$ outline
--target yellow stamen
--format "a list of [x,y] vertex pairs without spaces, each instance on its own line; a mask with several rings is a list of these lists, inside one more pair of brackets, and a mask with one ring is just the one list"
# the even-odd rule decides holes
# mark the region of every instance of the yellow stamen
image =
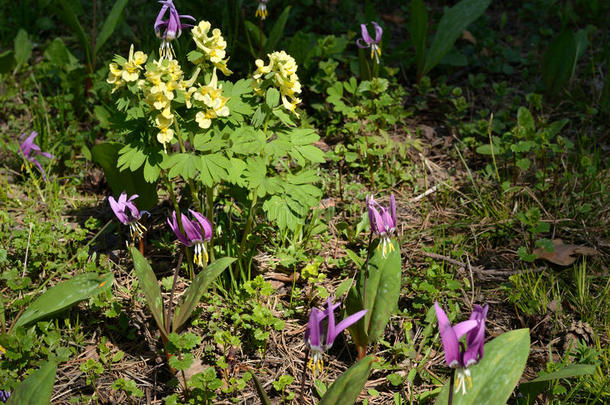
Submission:
[[315,378],[316,374],[316,370],[318,370],[321,374],[322,372],[324,367],[324,363],[322,359],[315,356],[314,357],[310,359],[308,363],[308,367],[312,372]]

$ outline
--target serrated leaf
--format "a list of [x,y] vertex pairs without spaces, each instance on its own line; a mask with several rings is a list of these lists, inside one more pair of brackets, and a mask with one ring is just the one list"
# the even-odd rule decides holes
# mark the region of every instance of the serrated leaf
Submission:
[[200,172],[199,178],[206,186],[211,187],[216,184],[225,179],[228,178],[228,170],[231,164],[227,158],[220,154],[208,154],[200,156],[200,164],[199,168]]
[[121,19],[123,10],[127,4],[129,0],[116,0],[99,33],[97,37],[94,50],[94,54],[97,54],[99,50],[110,37],[116,28],[117,25]]
[[351,405],[355,404],[361,391],[369,376],[374,357],[371,355],[365,357],[353,365],[340,376],[337,379],[327,390],[317,405]]
[[521,171],[525,171],[528,170],[531,164],[530,160],[526,158],[521,158],[516,161],[515,164]]
[[172,325],[172,331],[177,332],[180,328],[188,319],[195,308],[204,292],[215,279],[232,263],[237,259],[226,257],[215,261],[202,270],[195,278],[184,294],[181,304],[177,306]]
[[427,73],[439,63],[442,59],[451,49],[456,41],[462,33],[468,26],[482,15],[489,5],[492,0],[462,0],[454,6],[448,9],[442,17],[438,25],[437,30],[425,58],[423,74]]
[[264,161],[261,159],[252,157],[247,159],[246,164],[246,168],[244,172],[244,177],[248,184],[248,188],[252,189],[257,187],[261,185],[264,180],[266,176],[266,167]]
[[264,133],[249,126],[245,126],[237,129],[231,135],[232,145],[231,149],[234,153],[245,154],[257,154],[261,152],[265,146],[266,141]]
[[168,176],[171,179],[180,176],[184,179],[192,179],[198,176],[200,165],[200,158],[195,155],[187,153],[177,153],[168,156],[163,161],[161,166],[165,169],[169,169]]
[[12,393],[6,405],[38,405],[49,404],[51,397],[56,376],[57,364],[53,361],[46,361],[39,369],[35,371],[18,385]]
[[89,272],[78,275],[68,280],[64,281],[49,289],[32,302],[15,323],[15,327],[24,326],[55,314],[64,310],[80,302],[98,294],[104,286],[112,284],[113,280],[113,273],[107,273],[103,275]]
[[[533,117],[531,113],[527,108],[523,107],[519,107],[517,115],[518,123],[519,127],[526,132],[526,134],[535,132],[535,122]],[[522,136],[526,135],[520,133],[521,137]]]
[[144,295],[146,302],[161,333],[166,338],[168,337],[165,325],[165,318],[163,308],[163,303],[160,288],[156,277],[146,258],[134,247],[130,248],[134,265],[134,271],[140,283],[140,287]]
[[[472,385],[464,396],[460,391],[453,394],[453,405],[490,404],[505,404],[519,380],[525,368],[530,348],[530,340],[529,329],[520,329],[504,333],[484,345],[484,355],[478,364],[469,367],[472,379]],[[435,402],[435,405],[446,405],[448,401],[449,383],[446,383]]]

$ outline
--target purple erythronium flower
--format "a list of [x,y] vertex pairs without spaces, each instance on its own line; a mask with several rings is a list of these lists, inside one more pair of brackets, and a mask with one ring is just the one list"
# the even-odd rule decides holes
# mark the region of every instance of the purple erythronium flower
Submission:
[[381,50],[379,45],[381,41],[383,30],[377,23],[373,21],[372,23],[375,29],[375,39],[373,40],[369,34],[367,29],[366,24],[361,24],[362,38],[357,39],[357,46],[361,48],[371,48],[371,59],[375,58],[376,61],[379,65],[379,58],[381,55]]
[[[466,392],[466,383],[468,382],[469,388],[473,385],[468,367],[478,362],[483,356],[483,351],[485,336],[485,321],[488,310],[488,304],[483,307],[476,305],[469,319],[452,326],[446,314],[436,301],[435,307],[442,343],[444,348],[446,361],[449,366],[457,369],[456,380],[457,380],[455,392],[457,392],[461,389],[464,395]],[[459,340],[466,334],[466,349]]]
[[258,7],[255,13],[255,17],[260,17],[261,20],[265,20],[268,14],[267,8],[267,4],[269,0],[259,0],[258,5]]
[[[358,321],[366,314],[367,310],[361,310],[349,316],[337,324],[335,324],[335,317],[334,312],[340,305],[340,303],[332,304],[332,299],[330,296],[327,301],[327,306],[323,311],[313,307],[309,316],[309,320],[305,334],[305,340],[307,344],[312,352],[312,357],[309,363],[309,367],[315,375],[316,370],[322,371],[323,367],[323,353],[331,347],[335,339],[342,331]],[[323,330],[323,322],[327,317],[327,328],[325,334]]]
[[[158,37],[162,39],[162,43],[160,49],[160,58],[167,56],[168,59],[172,59],[173,55],[173,50],[171,46],[171,41],[180,36],[182,32],[182,28],[193,27],[191,24],[182,23],[181,19],[186,18],[195,21],[195,18],[189,15],[180,15],[177,10],[172,0],[162,0],[158,2],[163,5],[155,21],[154,27],[155,33]],[[164,20],[165,14],[169,12],[168,18]]]
[[383,241],[378,246],[378,248],[382,248],[383,256],[386,257],[386,251],[390,252],[393,251],[394,247],[390,240],[390,238],[396,228],[396,204],[394,195],[391,195],[389,209],[383,207],[374,200],[373,195],[371,195],[366,198],[371,231],[379,234]]
[[9,391],[4,390],[0,390],[0,402],[4,402],[3,403],[7,402],[11,395]]
[[111,207],[119,221],[125,225],[128,225],[130,230],[130,237],[135,240],[141,239],[146,229],[139,221],[144,213],[150,216],[150,213],[146,211],[139,211],[134,202],[132,201],[139,197],[135,194],[128,198],[126,192],[122,192],[117,201],[111,195],[109,198],[109,202]]
[[34,138],[38,136],[37,132],[33,131],[26,138],[26,133],[23,133],[19,138],[19,146],[20,152],[23,158],[28,162],[35,164],[42,174],[44,180],[46,181],[46,175],[39,161],[35,158],[38,154],[51,159],[55,157],[49,153],[41,151],[40,147],[34,143]]
[[172,216],[172,221],[168,217],[167,221],[170,227],[181,242],[188,247],[194,246],[194,263],[202,267],[207,264],[208,256],[204,243],[210,241],[212,236],[212,224],[206,217],[199,213],[189,209],[189,211],[196,220],[191,220],[181,213],[182,224],[185,234],[181,233],[175,210]]

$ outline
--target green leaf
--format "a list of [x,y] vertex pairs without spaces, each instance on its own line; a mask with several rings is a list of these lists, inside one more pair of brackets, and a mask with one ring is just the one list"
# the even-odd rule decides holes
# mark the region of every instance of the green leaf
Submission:
[[426,55],[423,74],[427,73],[439,63],[442,59],[451,49],[456,41],[465,29],[473,22],[480,17],[490,4],[491,0],[462,0],[454,6],[447,10],[439,23],[434,37]]
[[[466,394],[462,395],[461,391],[454,394],[453,399],[453,405],[482,404],[505,404],[519,380],[525,368],[530,348],[530,340],[529,329],[520,329],[505,333],[495,338],[485,345],[483,357],[478,364],[469,367],[472,379],[472,387],[467,390]],[[435,402],[435,405],[447,405],[448,399],[449,383],[446,383]]]
[[231,166],[231,161],[221,154],[216,153],[212,154],[200,155],[199,160],[200,165],[199,167],[200,173],[199,178],[206,186],[211,187],[223,180],[229,178],[229,170]]
[[289,17],[291,7],[287,6],[282,13],[277,19],[269,35],[269,39],[265,41],[263,46],[265,54],[270,53],[276,50],[275,48],[281,39],[283,35],[285,26],[287,21]]
[[351,405],[355,404],[360,393],[369,376],[374,357],[371,355],[365,357],[353,365],[340,376],[337,379],[327,390],[317,405]]
[[98,52],[114,31],[117,25],[121,19],[123,10],[127,4],[129,0],[116,0],[99,33],[97,37],[94,50],[94,54],[98,54]]
[[546,87],[547,92],[551,94],[557,94],[560,89],[570,80],[576,60],[578,50],[575,37],[573,33],[569,31],[564,31],[552,40],[541,61],[542,77]]
[[[363,318],[349,329],[357,345],[365,346],[374,341],[381,336],[393,312],[397,306],[400,293],[401,281],[401,261],[400,248],[396,240],[391,240],[392,251],[386,250],[386,257],[383,257],[383,242],[379,241],[369,260],[368,271],[360,272],[355,286],[349,291],[346,303],[347,313],[350,315],[365,308],[367,312]],[[363,305],[364,289],[366,284],[366,303]]]
[[39,369],[35,371],[18,385],[7,402],[7,405],[40,405],[49,404],[51,397],[56,376],[57,364],[53,361],[46,361]]
[[59,4],[61,7],[62,22],[66,23],[70,28],[76,36],[79,43],[82,49],[85,53],[85,57],[87,64],[91,64],[91,49],[90,42],[87,35],[83,29],[80,23],[76,14],[72,8],[71,2],[67,0],[58,0]]
[[14,56],[16,63],[13,73],[14,74],[18,71],[20,67],[24,65],[30,57],[32,53],[33,45],[32,41],[29,39],[28,34],[24,29],[19,29],[19,30],[14,40]]
[[530,398],[535,398],[540,393],[546,390],[549,386],[551,381],[559,379],[564,379],[581,376],[594,374],[597,367],[597,365],[582,364],[570,364],[560,370],[540,376],[533,380],[519,385],[519,391]]
[[125,146],[119,143],[101,143],[93,147],[91,151],[94,162],[98,163],[102,167],[108,183],[116,197],[124,191],[129,195],[138,194],[137,206],[141,209],[149,209],[156,205],[158,199],[156,183],[147,182],[150,179],[157,180],[159,171],[156,164],[154,166],[149,164],[150,159],[145,156],[146,160],[145,167],[134,171],[129,170],[119,171],[118,166],[119,153]]
[[272,403],[264,389],[264,388],[256,376],[257,375],[253,372],[251,375],[258,395],[260,400],[263,405],[271,405]]
[[532,134],[535,130],[535,122],[533,117],[530,111],[526,108],[521,106],[518,110],[517,117],[519,126],[521,130],[525,131],[525,134],[520,133],[520,136],[524,136],[527,134]]
[[0,54],[0,74],[3,74],[11,72],[15,63],[15,59],[13,50],[8,50]]
[[274,108],[279,105],[280,94],[278,90],[277,89],[273,87],[269,87],[266,93],[266,103],[270,108]]
[[49,289],[32,302],[18,319],[14,327],[25,326],[46,317],[50,316],[68,308],[75,304],[98,294],[105,285],[113,283],[113,277],[112,273],[101,275],[91,272],[78,275],[68,280],[64,281]]
[[144,294],[147,304],[153,316],[162,335],[168,337],[164,318],[163,303],[160,288],[155,275],[150,265],[147,260],[135,247],[130,247],[134,265],[134,271],[139,280],[141,289]]
[[209,265],[198,274],[184,294],[182,303],[177,306],[172,325],[172,331],[176,332],[187,320],[195,308],[204,292],[215,279],[232,263],[237,259],[226,257],[215,261]]
[[246,33],[249,39],[254,42],[254,47],[254,48],[250,48],[251,53],[254,58],[259,58],[258,50],[259,48],[259,41],[260,39],[264,48],[267,41],[267,37],[260,31],[258,26],[251,22],[252,21],[244,21],[244,25],[246,29]]
[[518,168],[522,171],[524,171],[528,170],[531,164],[530,160],[526,158],[520,158],[522,159],[518,159],[515,163]]
[[175,153],[177,154],[168,155],[166,159],[163,159],[162,168],[169,169],[168,177],[172,179],[180,175],[185,180],[194,178],[199,174],[200,158],[194,154],[186,153]]
[[428,19],[427,10],[423,0],[411,0],[411,12],[409,28],[409,32],[411,36],[411,40],[415,50],[416,62],[416,68],[418,76],[423,73],[426,40],[428,25]]

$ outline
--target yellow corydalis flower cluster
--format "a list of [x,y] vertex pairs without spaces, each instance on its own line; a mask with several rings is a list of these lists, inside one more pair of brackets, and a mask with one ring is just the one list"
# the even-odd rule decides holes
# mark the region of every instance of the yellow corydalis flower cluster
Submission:
[[192,62],[196,64],[202,63],[206,60],[209,60],[214,67],[219,69],[226,75],[232,74],[232,71],[227,68],[228,57],[225,60],[226,52],[226,48],[227,44],[222,35],[220,30],[216,28],[211,31],[211,36],[207,35],[210,33],[211,25],[209,21],[201,21],[193,28],[191,32],[198,49],[203,52],[203,57],[195,58]]
[[187,94],[195,81],[199,72],[199,68],[190,80],[184,80],[184,74],[177,60],[160,59],[146,65],[145,79],[140,80],[138,83],[139,88],[143,91],[145,100],[157,113],[154,120],[155,124],[159,131],[157,134],[157,139],[164,147],[174,139],[174,132],[171,127],[174,122],[174,117],[171,104],[179,93]]
[[203,110],[196,113],[196,120],[200,128],[206,129],[210,127],[211,123],[211,119],[219,117],[225,117],[229,115],[230,111],[226,104],[229,99],[230,98],[222,96],[222,85],[218,85],[216,72],[216,68],[214,68],[210,83],[205,86],[200,86],[197,90],[193,92],[192,96],[196,101],[198,106]]
[[135,82],[139,79],[143,64],[146,63],[148,56],[141,51],[134,52],[133,43],[130,48],[128,60],[118,55],[114,58],[115,62],[109,64],[109,72],[107,80],[107,83],[114,85],[112,92],[113,93],[119,88],[130,82]]
[[269,81],[271,86],[277,87],[280,91],[283,107],[298,116],[294,108],[302,101],[295,95],[301,93],[301,85],[298,77],[296,73],[298,67],[294,59],[284,51],[269,53],[269,64],[265,65],[262,59],[257,59],[255,62],[257,69],[253,75],[254,81],[253,85],[256,93],[260,95],[264,95],[266,89],[265,82]]

